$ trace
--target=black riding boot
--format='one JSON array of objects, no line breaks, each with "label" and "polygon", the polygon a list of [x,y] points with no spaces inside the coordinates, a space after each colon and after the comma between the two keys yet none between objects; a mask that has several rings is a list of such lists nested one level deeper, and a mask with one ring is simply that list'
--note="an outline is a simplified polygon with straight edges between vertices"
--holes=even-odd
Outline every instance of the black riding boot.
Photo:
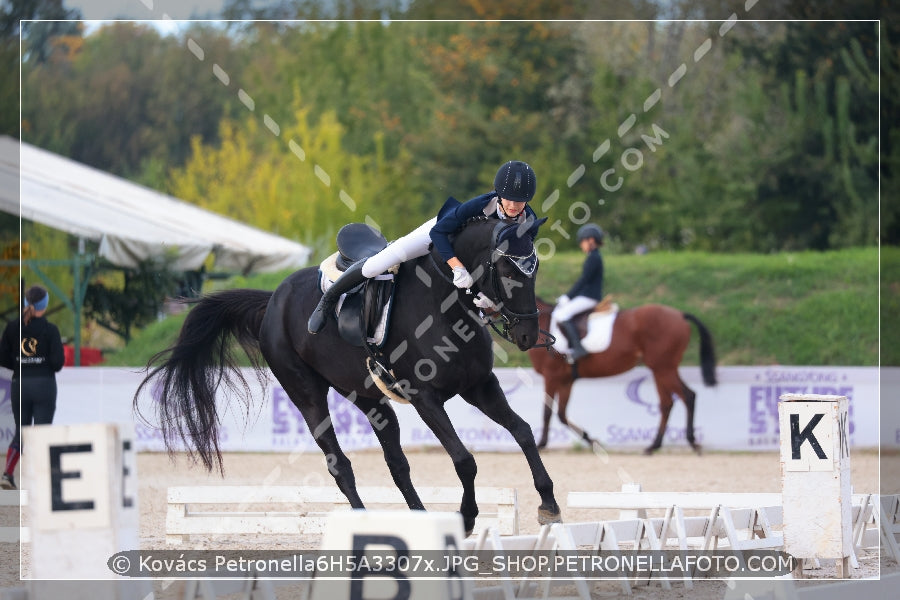
[{"label": "black riding boot", "polygon": [[575,362],[584,356],[588,353],[582,345],[580,339],[580,335],[577,326],[571,319],[560,323],[560,327],[565,334],[572,351],[570,361]]},{"label": "black riding boot", "polygon": [[362,273],[362,268],[367,259],[361,259],[345,270],[342,274],[323,295],[308,321],[308,332],[315,334],[323,329],[327,319],[341,295],[351,290],[362,283],[367,279]]}]

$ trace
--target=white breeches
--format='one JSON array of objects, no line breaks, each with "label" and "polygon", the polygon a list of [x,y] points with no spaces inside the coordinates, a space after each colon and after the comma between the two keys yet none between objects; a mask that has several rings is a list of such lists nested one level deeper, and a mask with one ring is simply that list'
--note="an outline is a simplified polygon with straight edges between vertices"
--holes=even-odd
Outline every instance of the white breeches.
[{"label": "white breeches", "polygon": [[580,312],[594,308],[599,303],[595,299],[584,296],[577,296],[565,303],[557,305],[552,312],[551,319],[551,323],[561,323],[570,319]]},{"label": "white breeches", "polygon": [[361,272],[366,278],[371,278],[386,272],[390,268],[408,260],[426,255],[431,242],[430,233],[438,218],[434,217],[410,233],[389,244],[385,249],[365,261]]}]

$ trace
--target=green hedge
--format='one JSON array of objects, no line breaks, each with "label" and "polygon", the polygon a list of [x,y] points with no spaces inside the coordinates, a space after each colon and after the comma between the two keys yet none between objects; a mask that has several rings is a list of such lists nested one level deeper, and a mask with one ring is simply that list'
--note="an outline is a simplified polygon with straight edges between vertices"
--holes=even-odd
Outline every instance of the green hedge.
[{"label": "green hedge", "polygon": [[[667,304],[696,315],[712,330],[720,365],[836,365],[873,366],[879,364],[879,262],[881,266],[881,327],[886,339],[895,339],[900,311],[900,248],[864,248],[827,252],[784,253],[768,255],[689,253],[652,253],[641,255],[605,254],[606,291],[624,308],[653,302]],[[172,317],[141,332],[125,349],[107,358],[107,365],[139,366],[174,339],[183,317]],[[584,256],[578,252],[558,253],[543,260],[538,276],[538,295],[553,301],[577,279]],[[273,289],[287,273],[230,280],[229,286]],[[900,365],[900,350],[884,342],[880,354],[882,365]],[[510,360],[497,366],[529,365],[526,355],[505,345]],[[698,364],[699,352],[695,334],[683,362],[689,365]]]}]

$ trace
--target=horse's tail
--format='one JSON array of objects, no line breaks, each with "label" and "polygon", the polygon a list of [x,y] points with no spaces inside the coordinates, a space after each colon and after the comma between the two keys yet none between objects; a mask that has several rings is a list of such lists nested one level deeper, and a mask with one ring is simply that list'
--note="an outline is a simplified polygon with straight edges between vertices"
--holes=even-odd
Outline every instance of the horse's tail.
[{"label": "horse's tail", "polygon": [[716,359],[712,335],[705,325],[695,316],[689,313],[683,313],[684,318],[690,321],[697,327],[700,338],[700,353],[701,371],[704,383],[708,386],[713,386],[717,384],[716,373]]},{"label": "horse's tail", "polygon": [[149,372],[136,391],[134,401],[136,410],[140,391],[147,385],[154,398],[158,422],[167,450],[173,453],[179,441],[186,447],[191,457],[200,460],[209,472],[216,465],[223,472],[222,458],[218,441],[219,417],[216,406],[216,391],[221,385],[249,396],[250,389],[235,360],[232,341],[236,341],[247,354],[261,381],[264,377],[262,356],[259,351],[259,330],[272,292],[245,289],[217,292],[194,301],[174,345],[150,358],[145,371]]}]

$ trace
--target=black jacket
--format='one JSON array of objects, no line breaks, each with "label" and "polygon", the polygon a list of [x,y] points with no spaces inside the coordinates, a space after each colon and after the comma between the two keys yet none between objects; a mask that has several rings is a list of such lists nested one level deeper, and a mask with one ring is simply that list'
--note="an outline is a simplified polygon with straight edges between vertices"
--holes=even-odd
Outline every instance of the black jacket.
[{"label": "black jacket", "polygon": [[[51,376],[62,369],[65,359],[61,338],[58,328],[44,317],[33,317],[26,326],[22,320],[9,321],[0,340],[0,365],[13,370],[15,378],[21,374],[25,376]],[[21,338],[19,331],[21,323]]]},{"label": "black jacket", "polygon": [[584,262],[581,276],[572,287],[567,294],[568,298],[573,298],[577,296],[585,296],[600,301],[603,296],[603,284],[604,270],[602,258],[598,250],[594,248],[587,256]]}]

